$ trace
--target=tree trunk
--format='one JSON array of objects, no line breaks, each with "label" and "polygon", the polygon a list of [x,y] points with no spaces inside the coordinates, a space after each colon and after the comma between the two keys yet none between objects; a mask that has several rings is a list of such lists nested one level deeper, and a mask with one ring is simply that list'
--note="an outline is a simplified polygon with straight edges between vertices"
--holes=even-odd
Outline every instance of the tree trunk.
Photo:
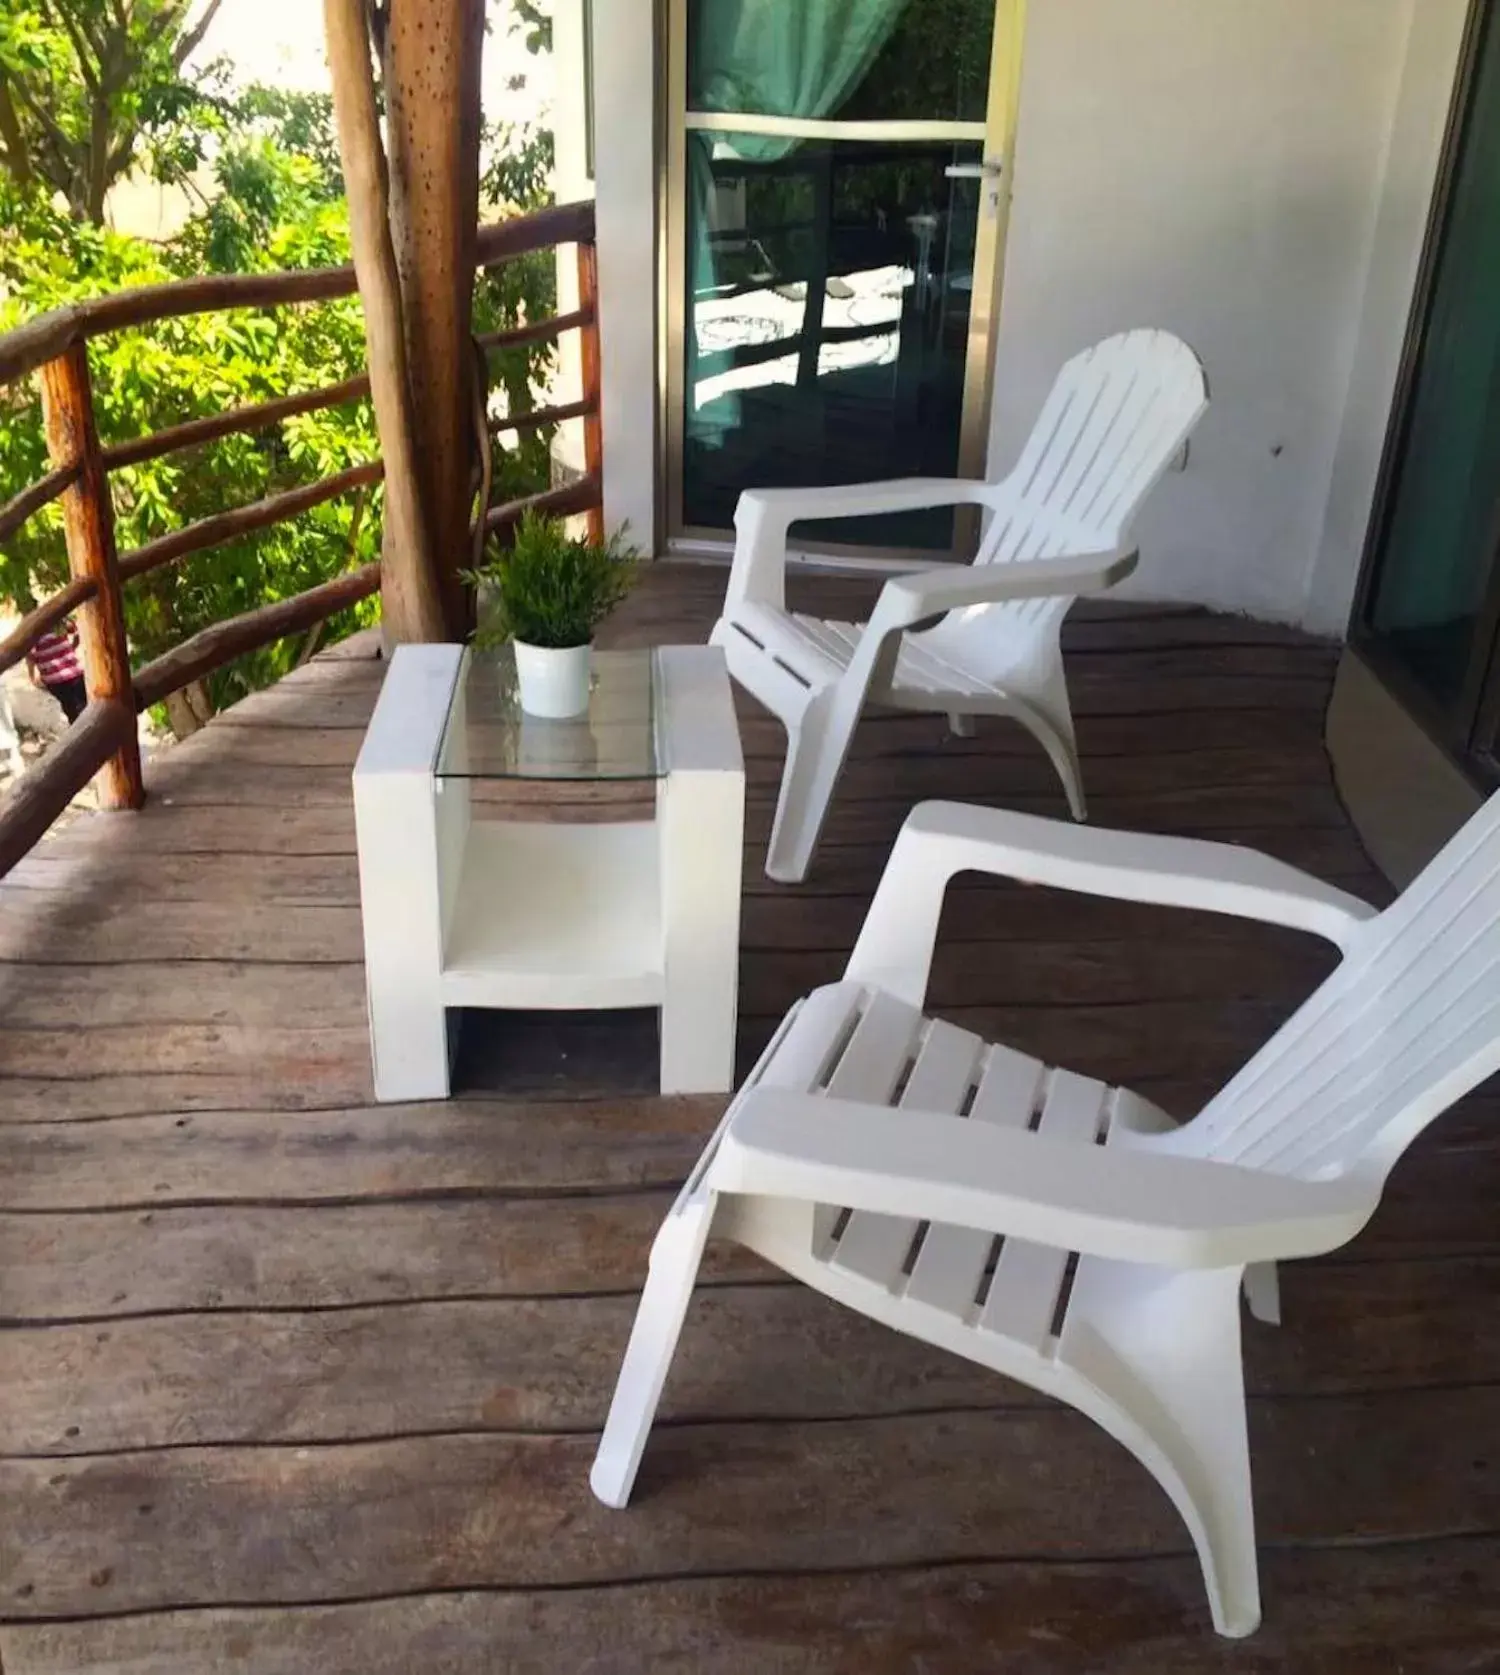
[{"label": "tree trunk", "polygon": [[473,497],[472,350],[470,344],[478,198],[484,0],[396,0],[386,8],[382,55],[390,170],[390,228],[400,277],[418,459],[446,616],[452,627],[466,626],[466,596],[458,571],[467,562]]},{"label": "tree trunk", "polygon": [[[382,603],[386,636],[394,641],[440,641],[455,633],[460,623],[448,620],[438,566],[431,505],[420,463],[400,277],[390,230],[389,180],[377,113],[365,0],[324,0],[325,24],[341,158],[349,206],[352,253],[364,311],[373,403],[385,466],[384,525],[382,539]],[[396,0],[426,10],[442,9],[451,0]],[[477,202],[471,201],[468,214],[477,217]]]}]

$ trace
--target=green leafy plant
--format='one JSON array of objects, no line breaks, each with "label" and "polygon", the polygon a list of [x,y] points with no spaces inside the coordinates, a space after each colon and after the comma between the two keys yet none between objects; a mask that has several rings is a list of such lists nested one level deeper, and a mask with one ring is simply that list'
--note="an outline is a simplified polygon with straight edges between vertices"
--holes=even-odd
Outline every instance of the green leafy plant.
[{"label": "green leafy plant", "polygon": [[493,611],[477,637],[478,644],[489,645],[511,639],[539,647],[567,648],[589,644],[598,624],[625,598],[635,578],[638,554],[626,544],[623,526],[602,543],[570,538],[562,521],[528,511],[519,522],[512,545],[468,578],[493,595]]}]

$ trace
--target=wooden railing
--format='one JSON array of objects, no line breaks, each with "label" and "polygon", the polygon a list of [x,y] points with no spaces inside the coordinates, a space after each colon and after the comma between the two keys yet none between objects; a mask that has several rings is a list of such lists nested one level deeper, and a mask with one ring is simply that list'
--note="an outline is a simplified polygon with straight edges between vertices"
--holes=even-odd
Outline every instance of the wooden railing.
[{"label": "wooden railing", "polygon": [[[82,788],[99,773],[101,807],[138,808],[144,796],[137,739],[137,712],[255,649],[311,628],[380,588],[380,565],[370,563],[302,593],[210,626],[132,672],[126,641],[122,586],[187,556],[297,516],[312,507],[381,480],[384,464],[376,460],[208,517],[121,554],[116,549],[110,472],[368,395],[368,376],[190,421],[106,447],[98,438],[91,395],[88,343],[103,334],[185,315],[321,301],[352,295],[357,288],[352,266],[261,275],[215,276],[144,287],[54,310],[0,337],[0,387],[39,372],[51,472],[0,505],[0,542],[52,501],[61,499],[71,581],[28,614],[0,645],[0,674],[21,661],[50,629],[77,612],[89,703],[77,724],[0,802],[0,877],[33,846]],[[599,532],[601,453],[594,206],[583,202],[479,228],[476,260],[482,270],[530,252],[573,243],[578,246],[579,309],[479,337],[482,351],[552,340],[573,329],[581,332],[582,399],[501,419],[492,431],[515,430],[582,418],[586,472],[577,482],[483,510],[486,531],[501,529],[531,507],[563,515],[586,511]]]}]

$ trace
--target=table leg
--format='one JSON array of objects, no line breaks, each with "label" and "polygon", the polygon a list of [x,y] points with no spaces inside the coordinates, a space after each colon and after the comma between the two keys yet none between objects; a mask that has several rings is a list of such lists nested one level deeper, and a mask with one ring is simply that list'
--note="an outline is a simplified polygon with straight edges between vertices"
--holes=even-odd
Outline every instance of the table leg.
[{"label": "table leg", "polygon": [[443,888],[466,817],[466,787],[461,781],[442,786],[433,778],[436,756],[458,666],[458,646],[400,647],[389,671],[354,774],[354,797],[369,1014],[376,1098],[382,1101],[446,1098],[450,1090],[450,1040],[442,992]]},{"label": "table leg", "polygon": [[666,648],[659,654],[669,771],[658,783],[657,819],[659,838],[661,915],[664,943],[664,993],[660,1019],[661,1089],[663,1094],[729,1091],[734,1081],[744,803],[744,774],[731,693],[721,653],[712,648]]}]

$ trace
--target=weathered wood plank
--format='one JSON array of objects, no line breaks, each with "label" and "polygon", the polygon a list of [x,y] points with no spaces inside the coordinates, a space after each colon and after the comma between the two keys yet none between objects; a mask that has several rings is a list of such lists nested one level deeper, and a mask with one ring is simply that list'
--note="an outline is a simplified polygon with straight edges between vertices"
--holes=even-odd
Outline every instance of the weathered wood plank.
[{"label": "weathered wood plank", "polygon": [[[9,1330],[2,1341],[8,1401],[0,1411],[0,1456],[71,1455],[201,1444],[336,1442],[456,1431],[549,1432],[596,1430],[602,1425],[636,1302],[633,1293],[612,1296],[453,1302],[283,1314],[222,1313]],[[709,1287],[697,1302],[660,1416],[672,1419],[826,1418],[1040,1401],[983,1369],[894,1334],[796,1285]]]},{"label": "weathered wood plank", "polygon": [[[185,901],[297,906],[359,906],[358,870],[352,850],[338,855],[278,854],[275,833],[268,833],[262,848],[225,855],[209,851],[156,853],[144,842],[122,843],[112,856],[96,846],[51,841],[21,861],[0,885],[0,909],[18,905],[16,891],[111,892],[154,905]],[[948,898],[964,905],[945,920],[941,941],[974,939],[979,934],[997,940],[1123,941],[1166,933],[1175,941],[1245,935],[1244,927],[1232,921],[1095,898],[1019,889],[974,875],[955,879]],[[888,850],[870,845],[867,850],[840,850],[841,865],[824,880],[793,890],[755,875],[746,882],[756,900],[743,917],[743,948],[852,948]],[[1294,854],[1314,875],[1352,887],[1369,884],[1369,899],[1383,901],[1390,892],[1342,831],[1270,833],[1271,847]],[[845,871],[857,865],[869,882],[862,891]],[[223,841],[255,842],[255,836],[225,832]]]},{"label": "weathered wood plank", "polygon": [[[371,1098],[367,1032],[361,1024],[320,1028],[187,1022],[158,1024],[146,1032],[129,1026],[86,1027],[60,1032],[0,1029],[0,1077],[49,1084],[54,1106],[72,1087],[92,1084],[105,1063],[115,1078],[190,1076],[218,1086],[216,1105],[306,1109],[358,1104]],[[941,1014],[986,1039],[1005,1042],[1040,1058],[1149,1092],[1164,1078],[1191,1090],[1192,1101],[1204,1099],[1288,1016],[1297,997],[1271,1003],[1253,998],[1216,999],[1209,1010],[1197,998],[1094,1004],[985,1003],[942,1006]],[[745,1069],[760,1054],[780,1018],[801,991],[799,981],[771,972],[759,981],[752,965],[741,1003],[738,1053]],[[485,1056],[483,1085],[535,1090],[543,1059],[569,1050],[564,1041],[544,1047],[537,1026],[531,1060],[520,1061],[503,1046]],[[601,1092],[598,1077],[611,1064],[647,1082],[649,1042],[639,1050],[616,1041],[607,1020],[582,1025],[599,1058],[590,1092]],[[12,1090],[0,1115],[0,1128],[20,1121],[21,1090]],[[65,1104],[49,1120],[58,1124],[74,1114]],[[575,1067],[575,1090],[589,1066]]]},{"label": "weathered wood plank", "polygon": [[242,1669],[260,1675],[403,1675],[503,1669],[506,1675],[558,1675],[558,1671],[651,1671],[656,1675],[851,1675],[851,1671],[964,1675],[991,1668],[1024,1675],[1215,1675],[1474,1675],[1500,1636],[1500,1604],[1482,1580],[1500,1568],[1500,1541],[1481,1537],[1420,1546],[1262,1552],[1266,1619],[1249,1644],[1218,1640],[1209,1627],[1196,1561],[1187,1557],[1115,1560],[1103,1564],[1022,1562],[796,1576],[691,1579],[557,1592],[462,1592],[299,1609],[216,1609],[9,1627],[2,1638],[7,1675],[186,1675],[190,1671]]},{"label": "weathered wood plank", "polygon": [[176,1202],[329,1202],[496,1191],[531,1193],[674,1185],[682,1179],[725,1106],[722,1095],[581,1102],[474,1098],[439,1104],[396,1105],[310,1112],[224,1111],[0,1126],[0,1208],[38,1210],[147,1206]]},{"label": "weathered wood plank", "polygon": [[[973,913],[962,935],[945,939],[929,985],[928,1004],[936,1009],[978,1005],[1124,1005],[1161,1000],[1257,999],[1268,994],[1309,994],[1335,961],[1308,939],[1262,936],[1231,923],[1223,934],[1037,943],[1018,935],[989,934],[988,913],[968,894],[959,905]],[[49,1074],[94,1073],[92,1031],[120,1026],[206,1023],[273,1029],[294,1016],[298,1028],[361,1028],[366,1020],[363,975],[359,964],[253,963],[201,959],[139,964],[133,990],[124,989],[112,964],[0,964],[0,1067],[22,1074],[27,1043],[10,1043],[13,1031],[73,1027],[74,1039],[49,1043]],[[785,1008],[790,998],[840,977],[859,924],[840,935],[806,910],[791,932],[819,944],[811,948],[747,948],[742,956],[741,1005],[751,1015]]]},{"label": "weathered wood plank", "polygon": [[[638,1299],[633,1287],[608,1296],[452,1300],[276,1313],[227,1311],[9,1329],[0,1348],[8,1397],[0,1412],[0,1456],[64,1456],[205,1444],[327,1443],[457,1431],[558,1432],[600,1428]],[[1041,1406],[1046,1399],[968,1362],[891,1331],[795,1284],[711,1285],[695,1300],[660,1413],[661,1420],[832,1419],[967,1408]],[[1287,1277],[1288,1330],[1255,1329],[1248,1334],[1246,1379],[1253,1395],[1330,1396],[1500,1381],[1500,1333],[1474,1330],[1500,1300],[1500,1260],[1449,1264],[1440,1275],[1431,1264],[1306,1265]],[[634,1276],[600,1276],[640,1282],[645,1247],[636,1251]]]},{"label": "weathered wood plank", "polygon": [[71,1080],[96,1078],[102,1065],[115,1075],[188,1073],[222,1077],[246,1088],[270,1090],[291,1083],[326,1099],[352,1103],[373,1097],[365,1024],[309,1027],[232,1022],[155,1022],[148,1027],[126,1024],[61,1030],[0,1028],[0,1070],[9,1075],[49,1079],[62,1088]]},{"label": "weathered wood plank", "polygon": [[[553,1198],[459,1198],[306,1205],[235,1204],[86,1214],[0,1214],[0,1272],[4,1272],[3,1317],[6,1324],[206,1311],[329,1308],[441,1299],[638,1292],[651,1242],[672,1200],[673,1188],[616,1193],[589,1192],[562,1203]],[[715,1240],[700,1275],[703,1282],[764,1278],[771,1272],[759,1259],[733,1245]]]},{"label": "weathered wood plank", "polygon": [[[0,1316],[14,1323],[221,1309],[263,1310],[352,1306],[425,1299],[638,1291],[650,1243],[669,1204],[673,1187],[614,1194],[589,1187],[564,1202],[548,1197],[359,1198],[389,1191],[385,1175],[346,1169],[351,1203],[278,1204],[225,1201],[254,1194],[258,1156],[253,1150],[239,1163],[225,1157],[211,1182],[219,1198],[212,1208],[157,1206],[149,1210],[0,1213]],[[1500,1188],[1500,1154],[1462,1154],[1426,1144],[1396,1170],[1377,1216],[1356,1241],[1328,1263],[1291,1265],[1285,1273],[1287,1327],[1271,1341],[1275,1355],[1301,1353],[1304,1336],[1337,1357],[1346,1339],[1369,1339],[1378,1354],[1388,1314],[1404,1319],[1401,1297],[1422,1294],[1438,1319],[1473,1334],[1477,1352],[1487,1353],[1477,1314],[1465,1321],[1439,1289],[1446,1271],[1434,1258],[1458,1262],[1500,1254],[1500,1228],[1493,1211]],[[764,1265],[733,1245],[712,1243],[704,1277],[760,1277]],[[686,1171],[701,1142],[697,1134],[664,1136],[654,1165],[674,1180]],[[578,1138],[579,1160],[601,1178],[610,1174],[611,1160],[588,1151],[609,1141]],[[1389,1281],[1346,1274],[1350,1266],[1396,1263],[1402,1271]]]},{"label": "weathered wood plank", "polygon": [[302,902],[281,911],[257,911],[253,905],[196,901],[148,902],[107,898],[102,882],[86,891],[9,893],[0,916],[0,961],[19,961],[29,965],[95,963],[130,965],[168,962],[186,955],[223,961],[343,965],[363,960],[363,942],[358,907]]},{"label": "weathered wood plank", "polygon": [[59,831],[54,831],[35,852],[38,858],[77,854],[148,857],[169,848],[175,854],[280,853],[289,856],[330,854],[354,856],[355,842],[352,803],[344,808],[287,809],[268,807],[198,809],[159,801],[118,820],[97,819],[87,814]]},{"label": "weathered wood plank", "polygon": [[[199,959],[139,966],[126,986],[112,965],[25,965],[0,963],[0,1013],[5,1031],[76,1031],[193,1023],[276,1030],[294,1018],[298,1029],[360,1029],[366,1020],[363,973],[360,965],[246,964]],[[55,1041],[56,1057],[48,1067],[55,1074],[73,1058],[66,1041]],[[1,1047],[0,1064],[9,1064]]]},{"label": "weathered wood plank", "polygon": [[[322,1447],[196,1448],[0,1463],[0,1565],[6,1614],[16,1618],[102,1615],[170,1606],[340,1600],[446,1588],[559,1586],[688,1574],[861,1568],[1011,1557],[1096,1558],[1182,1551],[1187,1539],[1169,1503],[1141,1468],[1089,1421],[1064,1409],[1013,1409],[836,1422],[665,1426],[655,1432],[630,1514],[612,1513],[591,1498],[586,1477],[596,1438],[463,1435]],[[1500,1413],[1487,1389],[1252,1404],[1252,1451],[1258,1467],[1258,1534],[1264,1546],[1361,1543],[1490,1533],[1500,1519],[1500,1468],[1480,1464],[1500,1446]]]},{"label": "weathered wood plank", "polygon": [[[921,744],[854,755],[839,782],[838,797],[855,803],[953,795],[955,775],[961,775],[966,796],[979,802],[1048,794],[1057,778],[1040,748],[1011,755],[975,747],[989,742],[978,738],[946,740],[940,734]],[[1330,780],[1326,762],[1310,751],[1291,753],[1279,747],[1237,745],[1213,749],[1105,756],[1085,763],[1091,797],[1128,799],[1145,795],[1201,793],[1216,786],[1273,788],[1284,792],[1325,791]],[[243,728],[247,744],[228,761],[222,748],[189,754],[193,740],[155,760],[150,783],[161,794],[185,794],[200,777],[215,785],[230,765],[251,785],[265,784],[268,794],[288,787],[307,799],[336,790],[348,795],[348,777],[362,737],[350,728],[296,729],[288,740],[277,729]],[[784,740],[760,735],[744,740],[753,797],[774,797],[785,752]],[[496,782],[535,789],[542,781]],[[217,735],[207,729],[200,735],[217,744]]]},{"label": "weathered wood plank", "polygon": [[[1227,842],[1246,827],[1267,830],[1283,826],[1347,831],[1347,820],[1331,786],[1302,788],[1293,795],[1284,789],[1229,784],[1135,794],[1091,796],[1091,817],[1099,826],[1216,837]],[[904,796],[842,797],[836,793],[827,818],[829,866],[819,870],[824,879],[837,863],[837,848],[850,843],[890,843],[909,812],[914,799]],[[752,847],[768,835],[775,802],[770,793],[751,792],[746,801],[746,830]],[[1057,818],[1061,792],[1046,791],[1006,794],[1003,805],[1013,810]]]},{"label": "weathered wood plank", "polygon": [[[1333,969],[1338,957],[1307,938],[1272,937],[1232,925],[1224,935],[1177,939],[1159,919],[1154,937],[1093,942],[1035,941],[977,934],[981,926],[970,923],[968,936],[942,941],[927,990],[927,1006],[943,1012],[979,1006],[1103,1006],[1192,999],[1261,1001],[1266,995],[1306,995]],[[742,958],[741,1005],[748,1014],[785,1006],[787,998],[839,979],[853,943],[830,938],[828,947],[810,951],[764,950]],[[976,897],[965,895],[959,912],[974,912]]]}]

